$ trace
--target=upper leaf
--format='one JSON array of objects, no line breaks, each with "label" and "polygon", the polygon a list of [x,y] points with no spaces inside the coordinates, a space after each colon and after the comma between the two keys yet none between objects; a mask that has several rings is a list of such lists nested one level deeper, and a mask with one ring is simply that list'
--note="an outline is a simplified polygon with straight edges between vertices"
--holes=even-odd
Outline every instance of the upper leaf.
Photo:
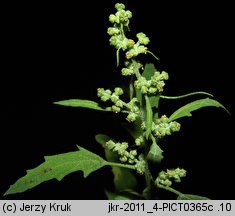
[{"label": "upper leaf", "polygon": [[80,99],[68,99],[70,100],[65,100],[54,102],[54,104],[65,106],[78,107],[80,107],[92,109],[103,111],[111,111],[111,108],[110,107],[106,108],[102,108],[98,103],[93,101]]},{"label": "upper leaf", "polygon": [[55,178],[60,181],[62,179],[67,175],[76,171],[83,171],[85,178],[91,173],[100,168],[108,164],[106,161],[97,155],[79,146],[77,147],[81,150],[78,151],[65,153],[52,156],[45,156],[45,162],[33,169],[27,171],[27,174],[23,177],[19,179],[6,191],[4,195],[18,193],[23,192],[36,186],[44,182]]},{"label": "upper leaf", "polygon": [[107,160],[113,162],[117,162],[119,161],[119,157],[117,153],[110,150],[106,147],[106,141],[107,143],[110,139],[111,140],[115,142],[116,141],[112,138],[106,135],[102,134],[97,134],[95,137],[96,141],[103,147],[105,152],[105,156]]},{"label": "upper leaf", "polygon": [[154,141],[151,146],[147,156],[147,159],[152,162],[157,163],[161,163],[161,162],[163,158],[163,154],[162,156],[163,150],[157,145],[158,144]]},{"label": "upper leaf", "polygon": [[178,200],[209,200],[209,198],[201,196],[189,194],[182,194],[178,196],[177,199]]},{"label": "upper leaf", "polygon": [[152,79],[151,78],[157,70],[156,69],[154,66],[155,65],[151,63],[149,64],[145,64],[145,66],[144,71],[142,75],[148,80]]},{"label": "upper leaf", "polygon": [[197,110],[201,108],[210,106],[219,107],[223,108],[225,111],[229,113],[229,112],[222,104],[215,100],[208,98],[204,98],[206,99],[200,99],[193,102],[189,103],[175,111],[169,118],[170,122],[171,121],[184,117],[188,116],[192,116],[191,112],[195,110]]}]

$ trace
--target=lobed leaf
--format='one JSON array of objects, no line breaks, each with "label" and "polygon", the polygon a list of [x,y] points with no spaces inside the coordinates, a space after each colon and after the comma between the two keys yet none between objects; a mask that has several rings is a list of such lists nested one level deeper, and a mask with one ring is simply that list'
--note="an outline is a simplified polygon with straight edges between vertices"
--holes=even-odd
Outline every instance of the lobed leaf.
[{"label": "lobed leaf", "polygon": [[102,108],[98,103],[93,101],[80,99],[68,99],[70,100],[65,100],[54,102],[54,104],[65,106],[78,107],[86,108],[91,109],[93,109],[101,111],[111,111],[111,108],[110,107],[106,108]]},{"label": "lobed leaf", "polygon": [[199,109],[205,107],[213,106],[216,107],[220,107],[224,109],[225,111],[229,113],[229,112],[222,104],[215,100],[208,98],[204,98],[206,99],[200,99],[187,104],[184,106],[175,111],[169,118],[170,122],[171,121],[184,117],[188,116],[192,116],[191,112]]},{"label": "lobed leaf", "polygon": [[6,191],[4,195],[12,194],[17,193],[23,192],[36,186],[44,182],[55,178],[59,181],[63,179],[67,175],[74,172],[79,171],[83,171],[84,177],[87,177],[91,173],[99,169],[107,164],[107,162],[99,156],[79,146],[78,145],[79,151],[71,152],[50,156],[45,156],[45,162],[33,169],[27,170],[27,174],[23,177],[19,179]]}]

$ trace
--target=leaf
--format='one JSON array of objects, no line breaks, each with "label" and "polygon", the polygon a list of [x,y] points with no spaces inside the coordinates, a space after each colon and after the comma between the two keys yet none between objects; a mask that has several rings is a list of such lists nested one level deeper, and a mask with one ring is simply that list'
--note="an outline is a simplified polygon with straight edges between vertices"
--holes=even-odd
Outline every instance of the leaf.
[{"label": "leaf", "polygon": [[[121,191],[127,189],[135,189],[137,185],[137,181],[136,177],[132,171],[124,168],[116,167],[112,167],[112,171],[114,176],[114,182],[115,190],[117,191]],[[106,159],[109,161],[115,162],[119,162],[119,158],[118,154],[109,150],[106,146],[106,142],[110,140],[113,140],[115,143],[115,140],[106,135],[102,134],[99,134],[95,136],[96,141],[102,145],[105,150]]]},{"label": "leaf", "polygon": [[122,191],[126,189],[135,189],[137,185],[137,181],[136,177],[132,171],[128,169],[117,167],[112,167],[112,171],[114,175],[114,180],[115,190],[118,191]]},{"label": "leaf", "polygon": [[119,162],[119,157],[117,153],[115,152],[110,151],[106,146],[106,141],[107,143],[110,139],[111,140],[115,142],[116,142],[114,139],[106,135],[102,134],[97,134],[95,137],[96,141],[104,148],[105,154],[107,160],[113,162]]},{"label": "leaf", "polygon": [[162,156],[163,151],[157,144],[154,140],[151,146],[147,156],[147,160],[148,160],[154,163],[161,163],[161,162],[163,158],[163,154]]},{"label": "leaf", "polygon": [[141,125],[142,121],[141,118],[137,118],[135,122],[131,125],[132,124],[124,123],[123,121],[122,125],[130,134],[134,139],[136,139],[142,135],[143,134],[143,130],[141,129]]},{"label": "leaf", "polygon": [[125,196],[114,193],[106,190],[105,193],[109,200],[131,200],[131,199]]},{"label": "leaf", "polygon": [[28,170],[26,175],[15,182],[15,184],[11,185],[9,189],[5,193],[4,195],[12,194],[16,193],[23,192],[36,186],[44,182],[55,178],[59,181],[63,179],[67,175],[74,172],[79,171],[83,171],[85,178],[91,173],[99,169],[108,163],[103,159],[97,155],[79,146],[77,147],[81,150],[78,151],[65,153],[52,156],[45,156],[45,162],[40,165],[34,169]]},{"label": "leaf", "polygon": [[199,92],[194,92],[183,95],[177,96],[167,96],[161,95],[160,97],[164,99],[169,99],[173,100],[185,98],[190,96],[197,95],[201,94],[206,95],[213,97],[213,95],[209,93],[201,91],[197,91]]},{"label": "leaf", "polygon": [[143,103],[143,99],[141,91],[138,89],[136,89],[136,97],[139,103],[140,103],[140,107],[142,107]]},{"label": "leaf", "polygon": [[177,199],[178,200],[211,200],[209,198],[201,196],[189,194],[182,194],[178,196]]},{"label": "leaf", "polygon": [[229,113],[229,111],[221,104],[215,100],[208,98],[204,98],[206,99],[200,99],[193,102],[189,103],[175,111],[169,118],[170,122],[171,121],[187,116],[192,116],[191,112],[197,110],[201,108],[210,106],[219,107],[223,108],[225,111]]},{"label": "leaf", "polygon": [[142,122],[144,122],[146,118],[146,111],[142,108],[140,108],[140,114],[132,124],[128,124],[125,122],[121,123],[121,125],[129,132],[131,136],[135,139],[139,137],[143,134],[143,129],[141,127]]},{"label": "leaf", "polygon": [[149,100],[152,108],[154,107],[158,108],[159,101],[160,97],[158,96],[152,96],[148,98],[150,99]]},{"label": "leaf", "polygon": [[156,69],[154,65],[155,64],[149,63],[151,64],[145,64],[144,72],[143,72],[142,76],[143,76],[148,80],[152,79],[151,78],[157,70]]},{"label": "leaf", "polygon": [[110,107],[106,108],[102,108],[98,103],[93,101],[80,99],[68,99],[70,100],[65,100],[54,102],[54,104],[65,106],[78,107],[80,107],[92,109],[103,111],[111,111],[111,108]]},{"label": "leaf", "polygon": [[151,133],[152,127],[153,116],[152,109],[148,96],[145,96],[146,104],[146,112],[147,110],[146,119],[146,137],[148,140],[148,138]]}]

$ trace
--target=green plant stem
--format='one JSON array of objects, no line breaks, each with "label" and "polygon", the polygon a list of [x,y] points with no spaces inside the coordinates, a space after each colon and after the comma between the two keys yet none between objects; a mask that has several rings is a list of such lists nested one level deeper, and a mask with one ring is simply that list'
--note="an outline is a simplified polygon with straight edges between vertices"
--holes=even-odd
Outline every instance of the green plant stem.
[{"label": "green plant stem", "polygon": [[[134,72],[138,80],[141,76],[141,75],[138,69],[135,68]],[[137,64],[137,61],[134,59],[132,59],[132,63]]]},{"label": "green plant stem", "polygon": [[145,159],[145,169],[144,176],[145,174],[146,187],[148,190],[146,192],[145,198],[149,200],[150,199],[151,199],[153,188],[154,190],[154,183],[152,175],[149,169],[149,167],[147,159]]},{"label": "green plant stem", "polygon": [[170,187],[164,186],[158,183],[157,186],[157,187],[171,192],[177,194],[175,195],[180,195],[178,196],[182,195],[182,193]]},{"label": "green plant stem", "polygon": [[134,169],[135,171],[135,168],[136,170],[135,165],[124,164],[120,163],[110,162],[106,162],[106,164],[104,165],[113,166],[120,167],[130,169]]},{"label": "green plant stem", "polygon": [[133,98],[134,93],[133,82],[133,76],[132,74],[129,86],[130,96],[130,100],[134,99]]}]

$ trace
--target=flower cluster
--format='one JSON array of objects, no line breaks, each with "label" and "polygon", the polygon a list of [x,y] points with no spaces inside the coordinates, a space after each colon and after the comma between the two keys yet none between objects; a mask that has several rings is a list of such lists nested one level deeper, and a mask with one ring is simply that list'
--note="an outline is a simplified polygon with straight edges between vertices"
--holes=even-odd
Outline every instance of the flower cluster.
[{"label": "flower cluster", "polygon": [[145,34],[141,32],[137,34],[136,35],[136,36],[138,40],[136,43],[133,39],[128,39],[125,34],[126,31],[129,30],[129,20],[132,16],[132,14],[129,10],[125,10],[125,5],[121,4],[122,3],[118,3],[114,6],[117,10],[118,11],[114,14],[109,15],[109,20],[113,25],[114,26],[108,28],[107,33],[111,36],[109,42],[110,40],[110,45],[114,46],[117,50],[123,49],[121,50],[126,51],[125,55],[127,60],[125,64],[126,67],[122,69],[122,75],[126,76],[134,74],[136,70],[138,71],[142,66],[143,65],[135,61],[130,60],[136,57],[140,54],[145,54],[147,53],[147,49],[146,45],[150,42],[149,38]]},{"label": "flower cluster", "polygon": [[160,117],[162,118],[155,119],[157,120],[152,124],[152,129],[153,135],[159,137],[157,138],[161,138],[167,135],[171,135],[173,131],[174,132],[178,132],[180,129],[180,125],[179,123],[175,121],[169,122],[169,119],[165,116],[167,115],[164,115]]},{"label": "flower cluster", "polygon": [[118,113],[122,111],[123,108],[127,114],[128,113],[126,120],[133,123],[139,115],[139,108],[136,104],[138,101],[136,97],[132,98],[130,102],[126,103],[118,97],[123,94],[123,90],[119,87],[116,87],[112,93],[112,91],[108,89],[106,90],[103,88],[98,88],[97,93],[98,97],[100,97],[102,101],[106,102],[107,101],[111,101],[115,104],[111,106],[113,107],[112,108],[113,112]]},{"label": "flower cluster", "polygon": [[160,73],[161,72],[156,71],[153,76],[152,76],[150,80],[148,80],[144,77],[143,76],[139,78],[139,79],[135,81],[135,87],[140,90],[142,94],[155,95],[153,94],[161,93],[163,90],[163,86],[164,88],[165,84],[164,80],[168,80],[169,77],[167,72],[164,71]]},{"label": "flower cluster", "polygon": [[[169,121],[169,117],[168,119],[166,115],[164,115],[157,119],[156,118],[155,122],[152,122],[152,131],[153,135],[157,137],[158,138],[162,138],[167,135],[171,135],[173,132],[177,132],[179,131],[181,126],[178,122],[174,121]],[[146,128],[145,122],[142,122],[141,127],[144,131]]]},{"label": "flower cluster", "polygon": [[140,71],[138,70],[144,66],[139,62],[135,61],[125,61],[125,65],[126,67],[121,70],[123,76],[129,76],[135,74],[135,71]]},{"label": "flower cluster", "polygon": [[145,167],[145,163],[142,155],[139,155],[138,159],[136,158],[137,154],[137,152],[136,150],[132,150],[128,151],[128,147],[129,147],[127,142],[118,142],[116,143],[111,140],[109,140],[106,144],[107,148],[112,151],[117,153],[120,157],[121,158],[119,158],[121,162],[127,162],[131,164],[135,164],[135,167],[138,173],[143,174]]},{"label": "flower cluster", "polygon": [[134,122],[139,115],[139,107],[135,104],[138,102],[137,98],[133,97],[135,98],[132,98],[130,102],[126,104],[128,109],[130,110],[128,115],[126,119],[128,120],[126,121],[133,122]]},{"label": "flower cluster", "polygon": [[119,99],[119,96],[123,94],[123,90],[121,88],[117,87],[114,90],[113,94],[112,91],[108,89],[106,90],[103,88],[98,88],[97,93],[98,97],[100,97],[102,101],[106,102],[107,101],[111,100],[114,104],[112,107],[113,112],[117,113],[121,111],[121,108],[123,108],[124,103],[123,101]]},{"label": "flower cluster", "polygon": [[163,171],[161,171],[155,181],[156,184],[159,184],[169,187],[172,185],[172,180],[174,180],[176,182],[181,182],[181,178],[186,176],[186,170],[178,168],[174,169],[167,169],[167,172]]}]

